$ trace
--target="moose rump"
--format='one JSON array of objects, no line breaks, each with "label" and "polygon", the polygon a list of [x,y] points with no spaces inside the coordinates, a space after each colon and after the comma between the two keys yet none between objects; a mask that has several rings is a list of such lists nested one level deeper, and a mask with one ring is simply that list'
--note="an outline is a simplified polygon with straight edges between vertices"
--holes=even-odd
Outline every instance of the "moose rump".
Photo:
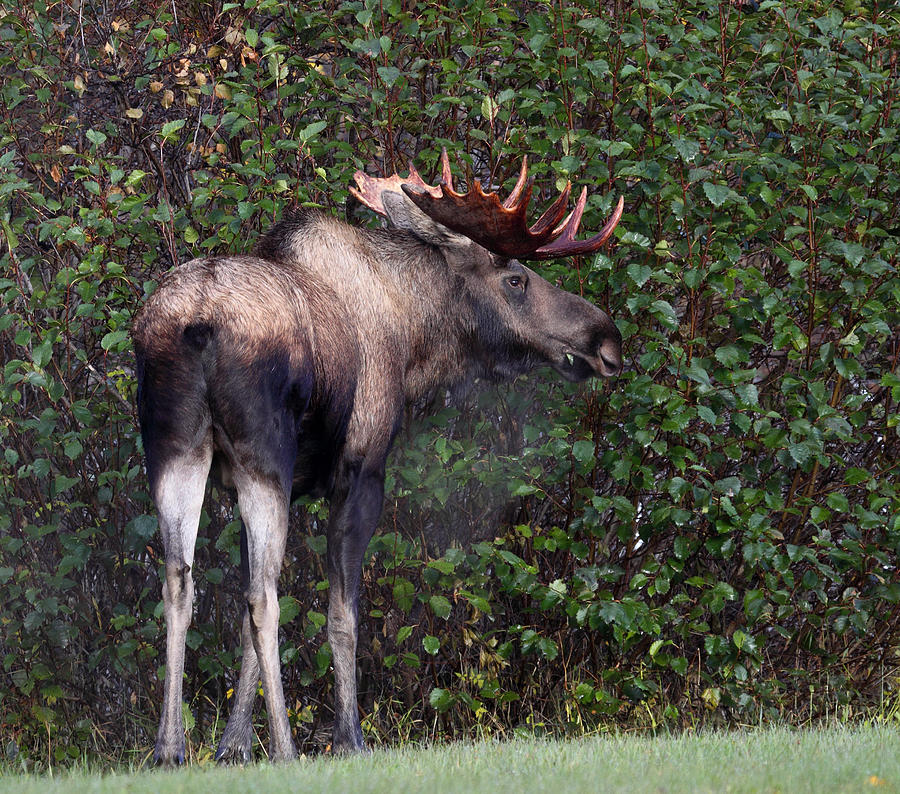
[{"label": "moose rump", "polygon": [[621,335],[606,314],[583,299],[554,287],[515,259],[564,256],[596,250],[609,237],[621,213],[622,202],[601,233],[584,242],[574,240],[587,192],[564,220],[568,190],[533,227],[523,221],[530,192],[525,165],[513,194],[502,204],[476,182],[468,194],[455,193],[445,152],[441,186],[429,187],[412,168],[408,178],[373,179],[357,172],[358,199],[390,221],[388,230],[359,229],[313,210],[288,217],[263,238],[254,255],[195,259],[170,271],[139,312],[132,327],[138,374],[138,408],[151,492],[157,508],[165,556],[163,594],[167,629],[164,698],[154,755],[161,764],[183,763],[185,748],[181,711],[185,637],[191,619],[194,549],[206,483],[211,471],[223,485],[236,489],[241,515],[242,581],[246,602],[242,626],[243,657],[234,705],[215,757],[245,762],[251,757],[253,703],[261,679],[269,717],[270,759],[295,757],[282,686],[277,642],[279,609],[276,585],[284,553],[291,496],[303,493],[328,496],[327,563],[329,583],[328,633],[335,675],[335,716],[332,747],[337,752],[364,748],[357,707],[355,667],[361,561],[381,513],[386,459],[400,424],[404,405],[444,387],[476,378],[507,379],[543,365],[572,381],[617,374],[621,367]]}]

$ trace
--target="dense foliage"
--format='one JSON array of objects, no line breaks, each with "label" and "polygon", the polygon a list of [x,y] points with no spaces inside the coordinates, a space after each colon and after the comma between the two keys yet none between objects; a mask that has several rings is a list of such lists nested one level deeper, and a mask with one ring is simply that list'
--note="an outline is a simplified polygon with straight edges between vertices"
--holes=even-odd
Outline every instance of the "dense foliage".
[{"label": "dense foliage", "polygon": [[[627,207],[614,244],[595,258],[542,265],[543,274],[609,308],[626,338],[627,370],[618,380],[572,388],[545,376],[479,389],[412,413],[391,460],[385,514],[365,572],[360,664],[364,729],[370,742],[525,731],[581,732],[618,724],[689,726],[712,721],[801,720],[827,713],[896,708],[900,530],[900,281],[899,14],[892,3],[824,0],[594,0],[503,4],[494,0],[326,0],[322,3],[0,0],[0,593],[0,729],[8,756],[53,763],[88,752],[113,756],[150,747],[161,696],[160,549],[136,432],[129,320],[158,277],[177,262],[210,252],[245,251],[289,202],[317,203],[362,224],[376,220],[346,200],[353,170],[402,170],[411,156],[427,176],[446,145],[471,176],[508,189],[525,152],[545,203],[568,178],[593,188],[584,226],[597,229],[620,193]],[[240,597],[236,522],[229,496],[212,489],[202,523],[185,687],[191,752],[205,757],[221,729],[235,678]],[[324,503],[296,504],[282,586],[284,680],[298,741],[306,751],[322,748],[330,719],[330,652],[325,640]]]}]

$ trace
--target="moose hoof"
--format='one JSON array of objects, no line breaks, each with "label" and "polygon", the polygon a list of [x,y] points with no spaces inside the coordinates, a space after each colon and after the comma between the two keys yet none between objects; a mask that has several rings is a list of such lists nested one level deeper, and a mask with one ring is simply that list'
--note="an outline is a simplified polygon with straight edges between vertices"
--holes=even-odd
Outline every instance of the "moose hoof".
[{"label": "moose hoof", "polygon": [[364,744],[360,731],[359,735],[353,735],[349,737],[343,738],[334,737],[331,748],[331,754],[337,755],[370,754],[371,750]]},{"label": "moose hoof", "polygon": [[288,747],[280,749],[270,748],[269,755],[269,759],[271,763],[284,763],[296,760],[297,756],[296,748],[292,744]]},{"label": "moose hoof", "polygon": [[215,754],[215,761],[223,765],[246,765],[252,760],[250,745],[241,743],[229,744],[222,742],[218,747]]},{"label": "moose hoof", "polygon": [[337,756],[366,755],[371,753],[371,750],[364,745],[360,746],[348,745],[332,745],[331,750],[331,754]]},{"label": "moose hoof", "polygon": [[185,746],[183,740],[180,745],[168,746],[166,743],[158,742],[155,747],[153,755],[155,764],[162,767],[173,767],[183,765],[185,760]]}]

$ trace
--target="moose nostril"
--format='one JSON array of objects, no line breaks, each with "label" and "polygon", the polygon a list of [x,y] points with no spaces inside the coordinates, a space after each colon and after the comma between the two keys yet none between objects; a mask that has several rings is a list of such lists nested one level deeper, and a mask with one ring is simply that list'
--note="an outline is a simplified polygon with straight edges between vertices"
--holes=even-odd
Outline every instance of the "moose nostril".
[{"label": "moose nostril", "polygon": [[599,352],[599,357],[605,366],[606,370],[604,374],[608,376],[618,375],[622,370],[622,353],[620,344],[616,340],[608,339],[602,343]]},{"label": "moose nostril", "polygon": [[618,375],[622,369],[622,362],[618,359],[613,360],[602,354],[600,357],[605,365],[607,371],[603,373],[609,376]]}]

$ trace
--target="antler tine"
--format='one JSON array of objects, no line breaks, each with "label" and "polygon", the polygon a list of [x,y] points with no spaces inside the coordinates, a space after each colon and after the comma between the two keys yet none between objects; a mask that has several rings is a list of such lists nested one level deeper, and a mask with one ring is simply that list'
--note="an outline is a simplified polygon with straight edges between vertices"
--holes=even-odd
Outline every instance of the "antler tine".
[{"label": "antler tine", "polygon": [[531,257],[535,259],[545,259],[578,255],[591,253],[597,250],[608,240],[619,221],[623,212],[624,204],[624,197],[620,197],[615,210],[599,233],[584,241],[576,241],[575,237],[586,205],[587,195],[587,189],[585,186],[573,210],[561,226],[554,231],[560,233],[554,241],[537,249]]},{"label": "antler tine", "polygon": [[564,230],[557,226],[566,213],[566,209],[571,190],[571,183],[567,181],[567,183],[557,200],[553,203],[530,229],[533,234],[540,234],[549,229],[553,230],[551,240]]},{"label": "antler tine", "polygon": [[520,174],[512,191],[502,205],[506,208],[512,208],[518,200],[526,184],[527,178],[527,156],[523,156],[523,159]]},{"label": "antler tine", "polygon": [[446,147],[442,147],[441,162],[441,182],[448,190],[453,191],[453,187],[452,174]]}]

